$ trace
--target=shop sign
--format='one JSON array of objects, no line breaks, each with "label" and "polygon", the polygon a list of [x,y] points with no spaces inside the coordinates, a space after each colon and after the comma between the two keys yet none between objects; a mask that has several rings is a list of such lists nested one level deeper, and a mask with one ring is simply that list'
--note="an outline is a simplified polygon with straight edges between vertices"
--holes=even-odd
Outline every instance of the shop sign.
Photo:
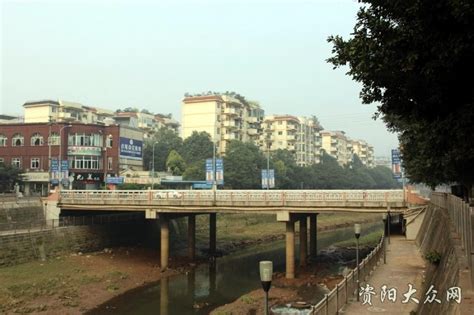
[{"label": "shop sign", "polygon": [[23,174],[24,181],[31,182],[48,182],[49,180],[49,176],[48,172],[28,172]]},{"label": "shop sign", "polygon": [[123,158],[129,159],[142,160],[143,142],[139,140],[120,137],[120,157]]},{"label": "shop sign", "polygon": [[69,146],[68,149],[68,155],[79,155],[100,156],[101,154],[102,148],[100,147],[86,146]]}]

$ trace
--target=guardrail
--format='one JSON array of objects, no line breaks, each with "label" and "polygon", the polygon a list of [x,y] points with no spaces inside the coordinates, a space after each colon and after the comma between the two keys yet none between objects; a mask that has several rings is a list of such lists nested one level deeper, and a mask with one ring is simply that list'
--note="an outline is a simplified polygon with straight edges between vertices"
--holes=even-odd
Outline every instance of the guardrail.
[{"label": "guardrail", "polygon": [[144,191],[130,190],[115,190],[111,191],[99,190],[62,190],[60,196],[60,202],[78,202],[85,201],[89,202],[98,201],[111,201],[118,202],[122,201],[153,202],[171,202],[184,201],[196,203],[203,202],[222,202],[231,203],[235,202],[258,203],[269,203],[281,205],[286,205],[287,203],[304,202],[362,202],[405,203],[405,194],[403,190],[269,190],[219,190],[215,191],[209,190],[148,190]]},{"label": "guardrail", "polygon": [[461,237],[461,247],[466,254],[469,266],[472,266],[474,251],[472,238],[474,218],[474,209],[467,203],[463,199],[451,194],[439,192],[433,192],[431,195],[431,203],[439,208],[446,209],[457,234]]},{"label": "guardrail", "polygon": [[348,303],[350,297],[356,297],[357,291],[357,274],[359,273],[360,286],[362,286],[362,282],[366,281],[371,272],[374,270],[383,255],[383,249],[385,244],[383,235],[381,239],[375,248],[360,262],[359,266],[353,269],[342,281],[337,284],[335,288],[328,293],[313,309],[311,314],[318,315],[329,315],[338,314],[344,305]]}]

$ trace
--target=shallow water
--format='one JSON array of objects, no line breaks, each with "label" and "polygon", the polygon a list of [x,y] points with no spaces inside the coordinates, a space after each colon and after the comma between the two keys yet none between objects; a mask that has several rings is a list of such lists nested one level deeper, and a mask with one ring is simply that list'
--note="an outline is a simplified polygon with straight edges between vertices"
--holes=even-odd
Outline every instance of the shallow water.
[{"label": "shallow water", "polygon": [[[213,309],[224,304],[230,303],[239,297],[251,291],[261,287],[258,271],[258,263],[262,260],[272,260],[274,265],[274,272],[284,272],[285,256],[284,241],[277,241],[268,244],[255,246],[217,259],[215,263],[204,264],[199,266],[187,274],[178,275],[168,278],[164,278],[157,283],[133,290],[113,299],[96,309],[88,314],[177,314],[183,315],[190,314],[207,314]],[[318,250],[324,249],[337,242],[354,238],[353,227],[349,227],[330,231],[318,233]],[[312,287],[310,302],[318,301],[324,296],[325,290],[319,287]],[[366,233],[382,229],[382,225],[378,223],[371,223],[363,227]]]}]

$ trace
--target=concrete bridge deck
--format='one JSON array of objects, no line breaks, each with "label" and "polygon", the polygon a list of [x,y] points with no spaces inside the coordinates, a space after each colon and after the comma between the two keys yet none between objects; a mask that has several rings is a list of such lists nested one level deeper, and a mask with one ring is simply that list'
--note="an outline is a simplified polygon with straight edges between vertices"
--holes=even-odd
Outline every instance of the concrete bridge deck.
[{"label": "concrete bridge deck", "polygon": [[230,213],[256,212],[261,213],[277,213],[281,211],[288,211],[292,213],[300,213],[328,211],[386,212],[388,207],[393,212],[403,212],[407,207],[405,190],[219,190],[215,191],[207,190],[179,190],[175,191],[163,190],[149,190],[145,191],[127,190],[104,191],[98,190],[63,190],[60,194],[58,206],[63,209],[74,210],[108,210],[141,211],[150,210],[158,212],[174,213],[178,212],[199,213],[207,212]]}]

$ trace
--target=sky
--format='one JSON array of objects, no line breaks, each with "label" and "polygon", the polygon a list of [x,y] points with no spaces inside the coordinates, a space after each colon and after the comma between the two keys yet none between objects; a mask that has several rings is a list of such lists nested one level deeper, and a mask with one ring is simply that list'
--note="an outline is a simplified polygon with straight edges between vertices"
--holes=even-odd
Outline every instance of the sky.
[{"label": "sky", "polygon": [[22,104],[27,101],[42,99],[66,100],[113,110],[128,107],[144,108],[156,113],[171,113],[180,121],[181,102],[185,92],[196,93],[211,91],[234,91],[260,103],[266,114],[290,114],[300,116],[316,115],[326,130],[343,130],[351,138],[365,140],[374,146],[376,155],[388,156],[391,149],[398,146],[396,135],[388,132],[381,120],[375,121],[371,118],[376,110],[376,105],[363,105],[358,97],[361,85],[346,75],[347,68],[335,69],[325,60],[331,56],[331,45],[326,41],[329,35],[341,35],[348,39],[354,26],[359,5],[356,0],[279,0],[200,0],[150,1],[94,0],[0,0],[1,31],[0,62],[0,113],[22,115]]}]

